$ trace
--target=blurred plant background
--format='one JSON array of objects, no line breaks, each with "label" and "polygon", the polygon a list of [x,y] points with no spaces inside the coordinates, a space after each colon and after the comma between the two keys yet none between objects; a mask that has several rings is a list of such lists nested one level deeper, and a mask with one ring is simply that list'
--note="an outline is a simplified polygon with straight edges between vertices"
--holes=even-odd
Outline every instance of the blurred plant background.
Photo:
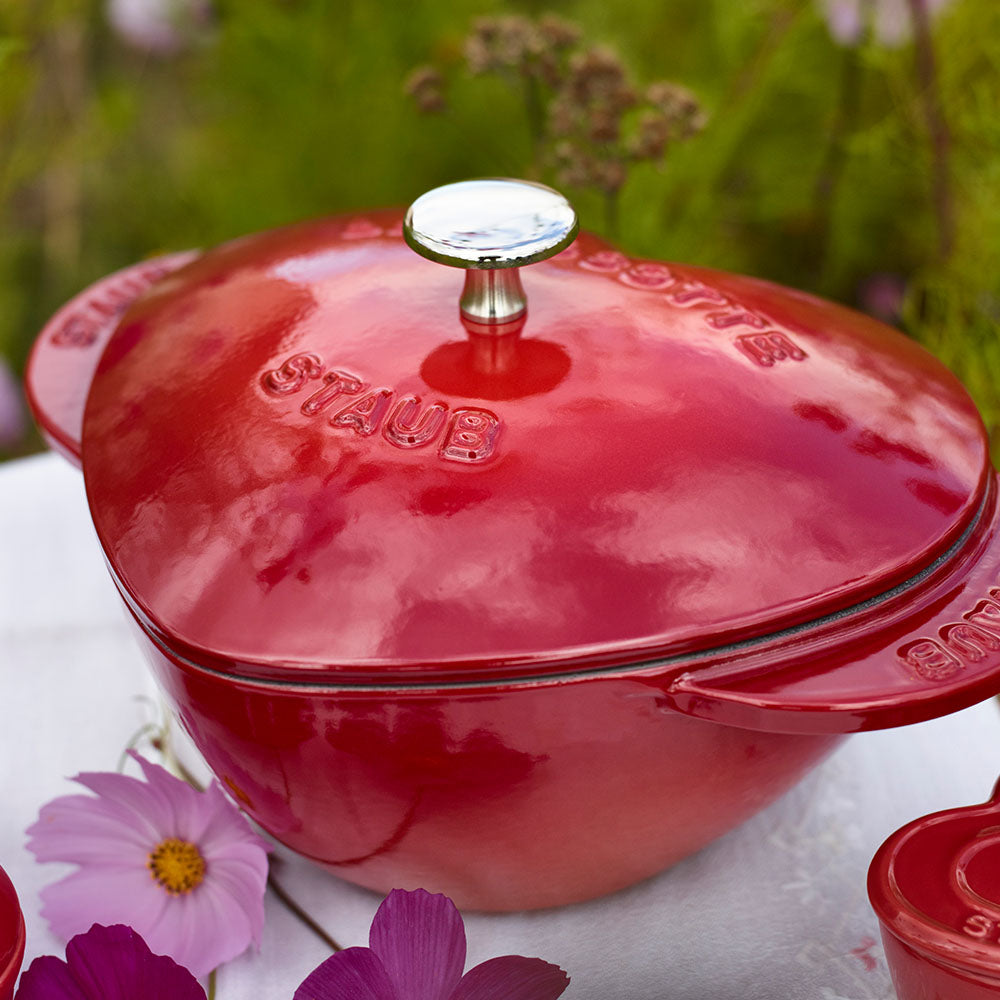
[{"label": "blurred plant background", "polygon": [[561,0],[513,2],[414,0],[405,5],[354,0],[0,0],[0,458],[41,448],[16,386],[33,336],[56,308],[88,283],[119,267],[163,251],[200,246],[307,217],[406,202],[439,183],[478,175],[522,175],[554,183],[571,196],[586,227],[608,236],[631,254],[747,272],[836,298],[898,325],[941,357],[969,386],[1000,444],[1000,2],[989,0]]}]

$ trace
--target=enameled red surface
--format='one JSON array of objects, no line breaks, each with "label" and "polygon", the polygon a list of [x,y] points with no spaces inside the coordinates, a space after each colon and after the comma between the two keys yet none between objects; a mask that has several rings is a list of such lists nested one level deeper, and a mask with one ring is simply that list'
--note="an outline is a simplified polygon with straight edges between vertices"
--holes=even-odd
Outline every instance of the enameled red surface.
[{"label": "enameled red surface", "polygon": [[881,935],[895,990],[896,1000],[997,1000],[1000,996],[1000,981],[995,976],[972,972],[937,962],[903,943],[883,927]]},{"label": "enameled red surface", "polygon": [[882,925],[883,939],[900,1000],[985,1000],[1000,997],[1000,785],[987,804],[939,812],[912,822],[889,838],[874,857],[868,876],[869,897]]},{"label": "enameled red surface", "polygon": [[188,665],[160,649],[140,630],[139,640],[169,701],[215,774],[243,809],[279,840],[347,880],[384,892],[396,887],[445,892],[463,909],[514,910],[566,904],[611,892],[659,872],[737,825],[782,794],[834,748],[842,737],[770,734],[714,724],[673,712],[654,689],[635,679],[611,676],[458,692],[339,690],[246,682]]},{"label": "enameled red surface", "polygon": [[322,221],[241,240],[205,254],[138,300],[109,342],[94,379],[84,425],[85,475],[96,527],[118,582],[146,625],[184,653],[239,674],[281,672],[378,682],[509,677],[686,655],[818,618],[899,585],[946,551],[973,520],[990,480],[984,429],[967,394],[943,366],[903,335],[845,309],[759,281],[692,268],[630,261],[588,236],[559,257],[524,270],[529,316],[520,337],[469,336],[458,319],[461,272],[417,258],[398,236],[398,215]]},{"label": "enameled red surface", "polygon": [[1000,507],[995,483],[973,528],[950,555],[918,579],[886,596],[807,627],[719,651],[690,663],[673,663],[659,673],[668,701],[678,710],[729,724],[787,732],[848,732],[910,724],[953,712],[996,694],[1000,685]]},{"label": "enameled red surface", "polygon": [[126,308],[150,286],[197,256],[197,251],[184,251],[152,258],[114,273],[87,288],[64,305],[47,323],[36,340],[26,367],[25,386],[27,399],[41,431],[49,444],[75,465],[80,466],[81,439],[84,409],[93,374],[102,353]]},{"label": "enameled red surface", "polygon": [[[849,731],[904,723],[953,711],[1000,689],[1000,507],[981,422],[964,390],[940,364],[902,335],[845,309],[755,280],[689,267],[632,261],[587,235],[562,255],[524,270],[528,322],[499,336],[460,324],[461,273],[415,256],[400,239],[398,212],[314,222],[237,241],[203,255],[145,291],[122,317],[99,358],[81,353],[73,393],[88,398],[79,453],[103,550],[161,685],[214,772],[255,820],[291,847],[363,886],[439,888],[464,906],[503,909],[555,905],[608,892],[662,869],[740,822],[791,786]],[[43,422],[64,403],[42,396],[35,403]]]},{"label": "enameled red surface", "polygon": [[0,867],[0,1000],[11,1000],[21,967],[25,946],[25,924],[15,889],[6,873]]}]

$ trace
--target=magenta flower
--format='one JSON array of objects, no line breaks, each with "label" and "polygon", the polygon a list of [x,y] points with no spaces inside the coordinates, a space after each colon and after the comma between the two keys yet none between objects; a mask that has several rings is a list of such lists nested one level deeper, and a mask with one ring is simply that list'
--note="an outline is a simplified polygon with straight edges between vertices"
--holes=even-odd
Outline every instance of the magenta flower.
[{"label": "magenta flower", "polygon": [[142,937],[129,927],[118,925],[108,927],[95,925],[86,933],[73,937],[66,946],[66,962],[52,956],[36,958],[22,975],[15,1000],[153,1000],[205,1000],[205,992],[191,973],[168,957],[153,954]]},{"label": "magenta flower", "polygon": [[313,971],[295,992],[293,1000],[500,1000],[554,1000],[563,993],[570,980],[559,967],[535,958],[505,956],[491,959],[462,974],[466,955],[466,939],[462,918],[449,897],[419,889],[411,892],[393,889],[380,906],[371,925],[368,948],[352,947],[333,955]]},{"label": "magenta flower", "polygon": [[79,865],[79,870],[42,890],[43,914],[56,934],[68,939],[95,924],[127,923],[136,929],[156,953],[169,956],[200,977],[259,941],[264,919],[263,897],[267,881],[267,843],[257,836],[216,784],[201,793],[133,752],[144,773],[145,781],[114,773],[84,773],[73,779],[96,794],[63,796],[42,807],[38,821],[28,829],[28,847],[39,861],[62,861]]}]

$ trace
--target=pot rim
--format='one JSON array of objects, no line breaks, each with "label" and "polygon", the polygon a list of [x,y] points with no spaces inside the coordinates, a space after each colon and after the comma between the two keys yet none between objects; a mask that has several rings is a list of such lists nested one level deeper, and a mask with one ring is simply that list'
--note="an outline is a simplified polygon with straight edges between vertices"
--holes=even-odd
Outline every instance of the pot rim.
[{"label": "pot rim", "polygon": [[914,940],[901,932],[899,923],[889,923],[879,915],[880,927],[883,934],[889,935],[901,945],[911,951],[922,960],[946,973],[966,976],[973,975],[984,978],[982,985],[993,988],[1000,985],[1000,979],[997,975],[996,959],[984,955],[975,957],[970,953],[963,953],[961,962],[955,957],[963,943],[960,935],[948,935],[951,946],[950,951],[943,942],[938,942],[936,946],[924,941]]},{"label": "pot rim", "polygon": [[961,671],[953,678],[916,678],[902,675],[902,692],[892,690],[880,701],[844,690],[821,705],[796,702],[794,678],[791,697],[782,699],[781,690],[766,692],[755,700],[740,693],[746,681],[793,671],[796,665],[825,655],[828,673],[846,670],[848,679],[860,672],[859,651],[886,659],[918,629],[926,632],[928,613],[940,619],[942,595],[953,598],[944,615],[954,606],[953,592],[980,566],[986,545],[1000,549],[998,488],[992,481],[976,515],[949,550],[904,582],[879,595],[832,614],[768,634],[704,650],[667,656],[624,659],[630,650],[621,648],[616,659],[560,661],[519,661],[482,672],[448,670],[433,674],[422,664],[411,664],[411,673],[390,672],[384,664],[367,663],[326,666],[271,662],[233,663],[176,642],[144,615],[112,570],[112,576],[137,627],[157,649],[182,668],[212,676],[241,687],[302,692],[355,694],[392,692],[422,694],[497,691],[607,679],[632,679],[656,689],[666,709],[748,729],[808,734],[839,733],[896,726],[933,718],[968,706],[998,691],[997,664],[983,671]]},{"label": "pot rim", "polygon": [[[919,587],[959,554],[982,523],[990,498],[989,494],[981,504],[972,521],[948,550],[911,577],[884,592],[823,616],[750,638],[686,652],[636,659],[621,659],[612,653],[590,666],[583,666],[585,655],[577,653],[558,659],[510,658],[511,673],[482,673],[454,676],[457,671],[437,677],[422,670],[420,674],[390,674],[391,665],[372,660],[318,668],[307,680],[300,679],[304,664],[279,664],[263,661],[233,661],[231,669],[226,669],[223,660],[204,650],[176,644],[145,615],[114,571],[110,570],[117,588],[137,623],[156,645],[198,669],[245,682],[301,688],[385,691],[394,690],[428,690],[509,686],[581,679],[600,675],[633,674],[662,670],[677,664],[689,665],[742,651],[753,650],[793,638],[811,630],[824,627],[872,610]],[[530,673],[512,672],[516,664],[537,664],[539,671]],[[387,679],[379,681],[368,680],[381,670]],[[198,660],[198,656],[216,663],[212,666]],[[338,669],[338,674],[328,675],[323,670]],[[623,644],[619,653],[626,654],[629,648]],[[355,675],[347,671],[352,667],[358,671]],[[582,663],[574,670],[572,663]]]}]

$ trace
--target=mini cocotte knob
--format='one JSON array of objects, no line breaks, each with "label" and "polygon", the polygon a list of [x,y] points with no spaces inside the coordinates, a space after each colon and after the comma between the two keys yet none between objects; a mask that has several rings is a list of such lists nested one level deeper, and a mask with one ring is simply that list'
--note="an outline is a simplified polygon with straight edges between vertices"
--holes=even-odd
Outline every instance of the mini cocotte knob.
[{"label": "mini cocotte knob", "polygon": [[460,300],[461,315],[471,322],[488,326],[507,324],[524,316],[527,304],[518,269],[556,255],[573,241],[579,229],[576,213],[562,194],[541,184],[505,178],[486,178],[443,185],[424,194],[411,205],[404,220],[403,235],[409,247],[430,260],[466,270],[466,280]]}]

